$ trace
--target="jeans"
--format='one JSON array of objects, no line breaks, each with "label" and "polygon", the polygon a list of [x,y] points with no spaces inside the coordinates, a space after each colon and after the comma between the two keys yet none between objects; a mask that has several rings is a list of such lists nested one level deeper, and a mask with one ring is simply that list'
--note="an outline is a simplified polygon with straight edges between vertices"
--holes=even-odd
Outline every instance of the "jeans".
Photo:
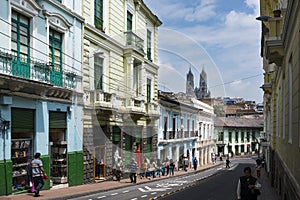
[{"label": "jeans", "polygon": [[136,173],[131,172],[130,175],[131,184],[132,183],[136,183]]},{"label": "jeans", "polygon": [[170,166],[170,175],[173,176],[174,176],[174,166]]},{"label": "jeans", "polygon": [[37,177],[33,177],[34,185],[35,193],[38,194],[39,194],[39,192],[43,186],[44,184],[44,179],[43,181],[42,176],[35,176]]}]

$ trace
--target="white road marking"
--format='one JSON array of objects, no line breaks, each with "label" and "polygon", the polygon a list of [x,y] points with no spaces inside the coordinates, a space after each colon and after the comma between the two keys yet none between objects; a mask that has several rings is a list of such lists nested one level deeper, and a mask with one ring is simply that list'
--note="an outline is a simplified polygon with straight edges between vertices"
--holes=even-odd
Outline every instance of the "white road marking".
[{"label": "white road marking", "polygon": [[133,200],[137,200],[137,198],[132,198],[134,199],[130,199]]},{"label": "white road marking", "polygon": [[144,190],[144,188],[137,188],[142,192],[154,192],[157,191],[155,192],[160,191],[165,191],[169,189],[173,189],[171,188],[151,188],[147,186],[146,185]]},{"label": "white road marking", "polygon": [[122,192],[124,193],[128,193],[130,191],[128,190],[124,191]]},{"label": "white road marking", "polygon": [[147,197],[147,195],[142,195],[144,196],[140,196],[143,198]]},{"label": "white road marking", "polygon": [[114,196],[118,194],[119,193],[115,193],[111,194],[111,196]]},{"label": "white road marking", "polygon": [[105,196],[99,196],[101,197],[97,197],[97,199],[101,199],[107,197]]},{"label": "white road marking", "polygon": [[155,193],[157,192],[153,192],[153,193],[150,194],[152,195],[157,194]]}]

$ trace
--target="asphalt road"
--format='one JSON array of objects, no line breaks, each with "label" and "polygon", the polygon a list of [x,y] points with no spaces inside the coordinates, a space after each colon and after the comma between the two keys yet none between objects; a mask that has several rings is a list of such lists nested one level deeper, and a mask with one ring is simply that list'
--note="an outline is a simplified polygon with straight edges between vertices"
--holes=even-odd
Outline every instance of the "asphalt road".
[{"label": "asphalt road", "polygon": [[[232,160],[233,167],[229,169],[225,169],[225,166],[217,166],[201,172],[193,174],[188,174],[185,176],[171,178],[152,182],[146,182],[145,184],[135,185],[134,184],[130,187],[112,190],[110,191],[98,193],[73,199],[77,200],[100,200],[98,199],[107,200],[124,200],[155,199],[159,198],[164,199],[181,200],[187,198],[190,200],[194,199],[213,200],[232,200],[236,199],[235,197],[237,181],[242,172],[243,168],[254,162],[252,159],[246,159],[242,160]],[[238,165],[235,163],[242,163],[241,162],[249,164]]]}]

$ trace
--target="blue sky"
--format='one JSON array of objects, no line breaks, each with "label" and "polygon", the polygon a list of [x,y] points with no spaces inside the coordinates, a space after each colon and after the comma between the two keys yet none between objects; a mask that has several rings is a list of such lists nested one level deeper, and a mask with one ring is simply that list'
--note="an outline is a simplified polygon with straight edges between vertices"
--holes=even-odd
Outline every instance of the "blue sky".
[{"label": "blue sky", "polygon": [[260,56],[260,22],[254,19],[259,15],[259,0],[150,0],[144,0],[145,4],[160,18],[163,24],[159,29],[159,63],[160,67],[159,72],[159,89],[169,90],[174,92],[185,91],[185,84],[186,74],[191,66],[194,77],[195,86],[199,85],[199,75],[203,67],[207,73],[208,77],[208,86],[211,90],[212,96],[223,96],[242,97],[248,100],[254,100],[257,102],[262,102],[263,91],[259,88],[263,83],[263,79],[262,60]]}]

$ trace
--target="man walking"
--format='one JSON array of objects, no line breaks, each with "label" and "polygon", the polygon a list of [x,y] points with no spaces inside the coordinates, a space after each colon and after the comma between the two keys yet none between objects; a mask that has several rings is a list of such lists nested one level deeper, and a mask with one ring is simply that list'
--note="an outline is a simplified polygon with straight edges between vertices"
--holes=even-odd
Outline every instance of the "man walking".
[{"label": "man walking", "polygon": [[130,164],[130,177],[131,183],[136,183],[137,169],[138,168],[137,163],[133,157]]},{"label": "man walking", "polygon": [[245,169],[244,167],[244,176],[242,176],[239,178],[237,190],[237,199],[240,200],[257,200],[257,196],[260,195],[260,190],[258,189],[262,186],[257,182],[257,179],[252,176],[251,173],[251,169],[250,167],[246,167]]},{"label": "man walking", "polygon": [[34,197],[36,197],[40,196],[39,193],[44,184],[43,177],[43,175],[47,175],[46,174],[44,170],[42,161],[40,159],[41,154],[40,153],[36,153],[33,160],[32,160],[31,164],[32,172],[32,176],[34,184]]},{"label": "man walking", "polygon": [[197,170],[197,166],[198,162],[196,156],[193,161],[193,164],[194,170]]}]

